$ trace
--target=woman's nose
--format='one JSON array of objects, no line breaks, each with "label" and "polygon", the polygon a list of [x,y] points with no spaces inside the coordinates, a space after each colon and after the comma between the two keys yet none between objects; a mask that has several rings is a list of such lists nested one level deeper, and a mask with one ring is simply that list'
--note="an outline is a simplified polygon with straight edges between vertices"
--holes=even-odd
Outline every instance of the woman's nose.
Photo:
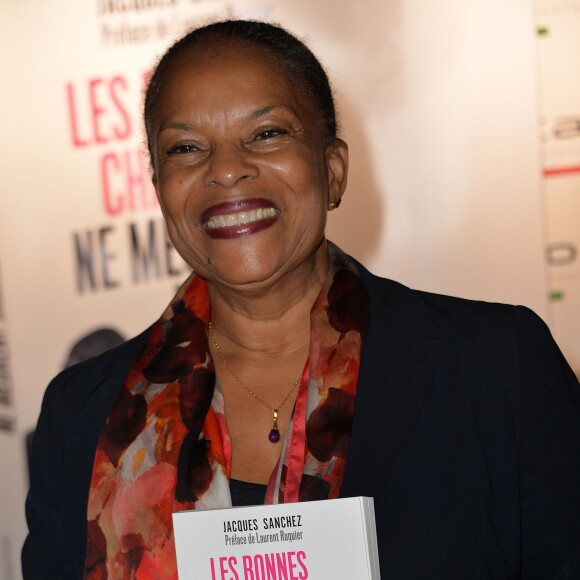
[{"label": "woman's nose", "polygon": [[227,188],[231,188],[235,186],[242,180],[257,177],[259,173],[258,165],[251,159],[251,154],[238,147],[227,145],[220,145],[214,149],[208,161],[204,182],[206,186],[220,185]]}]

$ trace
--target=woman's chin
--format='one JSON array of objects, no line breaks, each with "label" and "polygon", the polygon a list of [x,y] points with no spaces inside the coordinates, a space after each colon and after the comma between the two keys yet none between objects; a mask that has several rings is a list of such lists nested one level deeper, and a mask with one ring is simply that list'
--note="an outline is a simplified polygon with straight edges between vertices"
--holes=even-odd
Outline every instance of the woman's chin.
[{"label": "woman's chin", "polygon": [[[207,278],[210,285],[226,288],[248,298],[258,298],[270,293],[272,298],[274,294],[284,301],[286,296],[291,300],[298,290],[302,294],[315,278],[324,277],[327,269],[326,263],[322,261],[319,267],[315,252],[306,260],[296,262],[295,256],[288,256],[284,258],[272,259],[272,255],[243,264],[239,261],[235,265],[231,262],[221,264],[217,258],[212,266],[213,270]],[[318,275],[314,272],[318,267],[320,271]]]},{"label": "woman's chin", "polygon": [[290,256],[275,255],[271,252],[256,252],[249,253],[230,253],[223,255],[217,252],[211,259],[211,264],[206,269],[208,282],[243,293],[259,294],[271,290],[277,285],[286,283],[287,278],[293,270]]},{"label": "woman's chin", "polygon": [[313,236],[296,236],[302,243],[290,243],[289,236],[269,234],[277,228],[269,228],[258,233],[237,238],[205,240],[203,244],[197,244],[198,248],[203,247],[203,252],[198,253],[188,261],[196,272],[210,283],[244,292],[252,292],[269,289],[280,283],[293,286],[297,283],[308,285],[308,278],[315,276],[313,271],[319,269],[326,273],[326,249],[323,235]]}]

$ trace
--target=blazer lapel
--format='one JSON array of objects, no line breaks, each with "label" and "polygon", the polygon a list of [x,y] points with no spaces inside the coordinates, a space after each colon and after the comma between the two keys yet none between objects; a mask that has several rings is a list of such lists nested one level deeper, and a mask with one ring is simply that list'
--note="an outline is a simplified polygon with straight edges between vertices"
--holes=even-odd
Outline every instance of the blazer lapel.
[{"label": "blazer lapel", "polygon": [[341,492],[341,496],[375,496],[389,479],[398,452],[404,445],[419,416],[437,368],[437,363],[423,352],[433,352],[432,345],[437,342],[435,329],[429,312],[412,291],[393,282],[377,279],[364,270],[363,275],[371,300],[371,327],[364,343],[358,382],[355,415]]},{"label": "blazer lapel", "polygon": [[401,448],[419,416],[437,366],[434,363],[401,346],[385,336],[383,341],[384,355],[371,361],[364,360],[360,370],[355,415],[341,495],[347,496],[360,495],[375,496],[385,483],[390,474],[397,451]]}]

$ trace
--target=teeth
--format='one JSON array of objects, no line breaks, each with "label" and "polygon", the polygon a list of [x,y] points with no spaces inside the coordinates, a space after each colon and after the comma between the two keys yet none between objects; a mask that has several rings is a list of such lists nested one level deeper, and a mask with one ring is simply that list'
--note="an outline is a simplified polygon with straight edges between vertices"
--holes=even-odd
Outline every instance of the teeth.
[{"label": "teeth", "polygon": [[245,224],[263,219],[267,219],[276,216],[278,212],[274,207],[268,207],[266,208],[260,208],[256,210],[242,211],[230,214],[216,216],[211,218],[206,222],[205,227],[209,229],[213,229],[223,227],[230,227]]}]

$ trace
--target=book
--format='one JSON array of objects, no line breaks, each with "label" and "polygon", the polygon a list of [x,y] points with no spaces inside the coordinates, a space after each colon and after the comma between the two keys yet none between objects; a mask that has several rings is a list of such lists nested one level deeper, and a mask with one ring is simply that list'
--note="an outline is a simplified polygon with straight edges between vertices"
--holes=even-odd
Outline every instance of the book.
[{"label": "book", "polygon": [[338,499],[286,504],[252,506],[210,510],[193,510],[174,513],[173,518],[179,580],[308,580],[380,580],[373,499],[368,497]]}]

